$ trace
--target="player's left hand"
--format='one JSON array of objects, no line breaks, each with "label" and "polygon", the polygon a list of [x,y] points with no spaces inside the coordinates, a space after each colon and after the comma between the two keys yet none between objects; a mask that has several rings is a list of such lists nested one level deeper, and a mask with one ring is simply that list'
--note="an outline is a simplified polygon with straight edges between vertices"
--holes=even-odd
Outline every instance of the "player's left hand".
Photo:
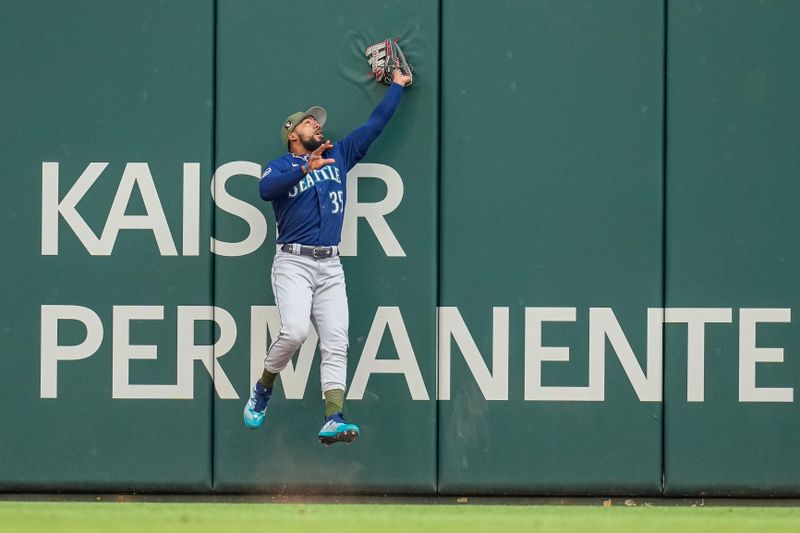
[{"label": "player's left hand", "polygon": [[408,62],[405,54],[399,44],[399,38],[385,39],[367,47],[365,51],[372,73],[376,80],[388,85],[395,83],[405,87],[410,86],[413,81],[413,68]]},{"label": "player's left hand", "polygon": [[404,74],[400,68],[395,68],[392,73],[393,78],[393,82],[403,86],[410,84],[412,80],[412,76]]}]

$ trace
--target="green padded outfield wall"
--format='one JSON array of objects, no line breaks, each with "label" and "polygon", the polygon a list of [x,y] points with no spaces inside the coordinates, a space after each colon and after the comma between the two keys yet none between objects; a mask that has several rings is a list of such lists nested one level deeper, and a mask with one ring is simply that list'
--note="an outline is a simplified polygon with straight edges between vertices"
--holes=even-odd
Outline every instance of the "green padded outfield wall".
[{"label": "green padded outfield wall", "polygon": [[[442,493],[621,493],[658,494],[661,486],[661,442],[660,363],[647,365],[648,308],[662,305],[662,114],[663,4],[657,1],[569,2],[470,2],[451,0],[444,3],[443,20],[440,333],[454,329],[449,352],[440,347],[440,397],[447,386],[450,397],[439,404],[439,486]],[[640,399],[601,328],[618,323],[625,338],[613,333],[616,349],[629,342],[628,364],[648,374]],[[590,377],[590,307],[592,311],[594,371]]]},{"label": "green padded outfield wall", "polygon": [[190,357],[210,342],[210,322],[192,319],[211,304],[211,261],[208,243],[212,215],[209,183],[212,163],[213,14],[211,1],[4,1],[0,2],[0,47],[2,118],[0,122],[3,250],[0,392],[3,408],[0,414],[0,488],[27,490],[153,490],[208,491],[211,487],[211,379],[200,363],[193,364]]},{"label": "green padded outfield wall", "polygon": [[[218,491],[434,492],[436,487],[436,410],[435,395],[436,217],[438,180],[438,2],[404,1],[402,11],[387,3],[343,2],[266,2],[225,0],[218,2],[217,95],[217,204],[215,238],[237,244],[250,238],[254,243],[230,246],[230,253],[215,255],[215,302],[236,317],[239,332],[231,355],[219,359],[235,387],[238,399],[217,398],[215,405],[214,482]],[[350,312],[349,388],[345,414],[363,430],[357,445],[322,448],[316,437],[324,416],[319,377],[319,355],[313,335],[278,381],[264,428],[252,432],[242,424],[242,410],[253,381],[261,373],[265,351],[280,328],[265,328],[275,311],[269,274],[275,250],[275,220],[272,205],[259,199],[257,179],[266,163],[286,153],[278,132],[288,114],[319,104],[329,112],[325,135],[335,141],[364,123],[387,89],[370,78],[363,50],[371,43],[395,35],[414,53],[418,80],[404,96],[394,117],[362,162],[348,174],[348,215],[354,225],[344,231],[342,259],[346,277]],[[258,210],[256,229],[221,207],[223,175],[241,171],[226,181],[225,194]]]},{"label": "green padded outfield wall", "polygon": [[800,262],[800,151],[798,147],[800,116],[800,81],[798,28],[800,4],[790,1],[669,1],[667,258],[666,294],[668,306],[707,308],[693,319],[695,335],[705,332],[705,339],[688,340],[687,325],[668,325],[665,339],[669,357],[666,362],[665,488],[668,495],[797,495],[800,491],[800,460],[797,453],[800,423],[796,389],[800,380],[800,331],[797,320]]},{"label": "green padded outfield wall", "polygon": [[[0,490],[479,494],[799,495],[798,331],[792,316],[797,298],[800,88],[797,35],[800,7],[793,1],[720,0],[438,1],[305,3],[248,0],[44,1],[0,0],[0,157],[2,244],[0,347]],[[277,130],[290,112],[319,104],[329,110],[328,135],[336,141],[362,123],[386,91],[367,74],[363,47],[393,34],[401,36],[418,74],[390,125],[349,177],[347,221],[342,250],[350,303],[349,415],[364,431],[357,445],[322,448],[315,439],[322,420],[318,352],[312,337],[279,383],[265,428],[251,432],[242,425],[241,410],[278,324],[269,278],[276,230],[272,207],[258,197],[257,178],[266,162],[282,153]]]}]

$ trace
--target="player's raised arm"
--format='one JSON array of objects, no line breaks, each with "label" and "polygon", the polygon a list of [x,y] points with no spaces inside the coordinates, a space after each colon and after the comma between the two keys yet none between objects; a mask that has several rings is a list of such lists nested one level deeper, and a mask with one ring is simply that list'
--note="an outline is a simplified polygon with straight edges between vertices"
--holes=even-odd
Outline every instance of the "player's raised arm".
[{"label": "player's raised arm", "polygon": [[366,123],[355,130],[349,135],[340,141],[341,150],[348,170],[364,157],[372,143],[382,132],[397,108],[404,90],[406,76],[396,70],[399,82],[391,84],[385,96],[371,114]]},{"label": "player's raised arm", "polygon": [[343,163],[348,170],[364,157],[372,143],[381,133],[393,115],[399,104],[404,88],[410,85],[413,81],[412,68],[407,62],[406,58],[396,39],[386,39],[367,48],[366,53],[375,79],[389,85],[389,89],[383,99],[373,111],[366,123],[352,132],[339,143],[340,149],[344,159]]}]

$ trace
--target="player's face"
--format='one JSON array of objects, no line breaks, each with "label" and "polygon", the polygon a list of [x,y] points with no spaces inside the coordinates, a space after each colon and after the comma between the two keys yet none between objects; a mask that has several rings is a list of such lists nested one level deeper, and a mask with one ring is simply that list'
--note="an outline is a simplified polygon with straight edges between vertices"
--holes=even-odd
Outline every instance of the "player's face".
[{"label": "player's face", "polygon": [[293,132],[297,135],[300,142],[306,150],[312,151],[322,145],[324,138],[322,129],[317,120],[310,116],[303,119],[295,128]]}]

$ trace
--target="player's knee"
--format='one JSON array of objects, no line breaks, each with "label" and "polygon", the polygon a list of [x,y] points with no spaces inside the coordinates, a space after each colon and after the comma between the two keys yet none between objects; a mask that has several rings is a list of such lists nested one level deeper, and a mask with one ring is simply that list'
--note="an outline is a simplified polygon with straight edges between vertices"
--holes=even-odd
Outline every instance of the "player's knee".
[{"label": "player's knee", "polygon": [[341,358],[346,360],[348,351],[348,342],[328,342],[326,343],[320,342],[320,351],[324,353],[330,357],[337,358]]},{"label": "player's knee", "polygon": [[308,324],[285,324],[281,331],[281,335],[285,340],[285,341],[296,349],[306,340],[309,328]]}]

